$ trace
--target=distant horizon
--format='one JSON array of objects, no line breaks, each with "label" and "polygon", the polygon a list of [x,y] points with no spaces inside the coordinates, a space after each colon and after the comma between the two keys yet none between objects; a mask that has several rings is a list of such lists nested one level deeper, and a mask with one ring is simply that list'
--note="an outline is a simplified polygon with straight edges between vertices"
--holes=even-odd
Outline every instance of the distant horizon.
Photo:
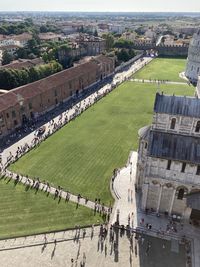
[{"label": "distant horizon", "polygon": [[102,1],[96,0],[55,0],[20,0],[20,2],[17,0],[5,0],[0,5],[0,11],[3,12],[87,12],[110,12],[115,13],[119,12],[126,13],[133,13],[137,12],[141,13],[152,12],[152,13],[159,12],[184,12],[188,13],[189,12],[193,13],[200,12],[200,1],[192,0],[188,1],[184,0],[167,0],[169,1],[161,0],[152,0],[150,3],[149,0],[142,0],[134,2],[131,0],[122,0],[124,1],[116,0],[100,0]]},{"label": "distant horizon", "polygon": [[11,10],[13,11],[5,10],[0,10],[0,13],[15,13],[19,12],[23,13],[30,12],[36,12],[41,13],[45,12],[54,13],[117,13],[121,14],[134,13],[165,13],[163,14],[172,13],[181,13],[188,14],[193,13],[200,14],[200,11],[84,11],[76,10],[68,11],[54,10],[56,11],[50,10]]}]

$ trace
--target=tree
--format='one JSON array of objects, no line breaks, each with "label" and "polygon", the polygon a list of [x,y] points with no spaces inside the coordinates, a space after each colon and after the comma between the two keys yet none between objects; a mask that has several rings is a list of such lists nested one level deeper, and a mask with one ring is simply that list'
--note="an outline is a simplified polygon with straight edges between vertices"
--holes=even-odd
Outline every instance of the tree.
[{"label": "tree", "polygon": [[3,52],[2,61],[2,65],[4,65],[8,64],[13,60],[13,56],[6,51]]},{"label": "tree", "polygon": [[98,33],[97,29],[95,29],[94,36],[97,37],[98,37]]},{"label": "tree", "polygon": [[40,31],[41,33],[45,33],[48,32],[48,28],[44,25],[40,26]]},{"label": "tree", "polygon": [[132,49],[123,49],[125,48],[122,49],[116,53],[118,61],[122,62],[121,61],[125,62],[129,60],[135,56],[135,51]]},{"label": "tree", "polygon": [[132,41],[121,38],[119,40],[115,42],[114,47],[118,48],[122,48],[129,49],[133,47],[133,42]]},{"label": "tree", "polygon": [[127,51],[125,50],[127,49],[122,49],[121,51],[117,53],[117,57],[119,61],[124,61],[125,62],[129,60],[129,55]]},{"label": "tree", "polygon": [[31,52],[26,48],[21,48],[17,49],[17,51],[15,53],[16,57],[18,58],[27,59],[28,58],[28,54]]},{"label": "tree", "polygon": [[106,50],[109,51],[113,48],[114,42],[114,38],[112,34],[104,34],[103,33],[102,38],[104,38],[106,42]]}]

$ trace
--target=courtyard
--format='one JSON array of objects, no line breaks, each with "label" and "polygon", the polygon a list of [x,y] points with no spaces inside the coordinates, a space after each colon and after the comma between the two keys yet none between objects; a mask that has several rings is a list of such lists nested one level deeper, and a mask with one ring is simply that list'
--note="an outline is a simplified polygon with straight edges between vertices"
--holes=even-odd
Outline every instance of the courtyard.
[{"label": "courtyard", "polygon": [[158,89],[168,94],[187,95],[193,95],[194,91],[193,88],[186,85],[160,85],[159,88],[154,84],[147,84],[131,82],[125,82],[114,91],[86,111],[80,116],[50,137],[37,148],[28,153],[10,167],[12,171],[33,177],[38,177],[42,180],[48,181],[55,186],[59,186],[63,187],[65,191],[69,191],[75,194],[80,194],[94,201],[95,198],[100,198],[102,202],[109,206],[113,201],[109,186],[111,177],[114,169],[124,166],[127,160],[130,150],[137,150],[138,142],[138,130],[143,126],[151,123],[155,94]]},{"label": "courtyard", "polygon": [[[146,83],[127,81],[122,84],[112,92],[43,142],[36,148],[29,152],[9,167],[11,171],[34,178],[39,177],[41,181],[47,181],[54,187],[61,186],[66,191],[86,197],[93,201],[97,198],[107,206],[113,205],[114,200],[110,191],[110,180],[114,169],[123,167],[126,163],[131,150],[137,151],[138,145],[138,130],[142,127],[151,123],[155,96],[158,90],[168,94],[193,96],[194,88],[187,85]],[[65,232],[60,232],[62,238],[55,240],[58,233],[49,234],[52,241],[34,246],[26,246],[27,238],[24,239],[22,247],[15,250],[9,249],[0,248],[1,257],[3,266],[10,266],[14,263],[21,266],[64,266],[79,266],[83,259],[82,255],[86,255],[87,266],[125,266],[148,267],[166,267],[169,262],[171,267],[180,266],[186,266],[186,256],[184,246],[176,243],[174,251],[174,242],[144,235],[144,242],[133,240],[133,248],[130,247],[130,238],[125,235],[119,235],[117,251],[107,238],[102,244],[99,240],[98,234],[93,237],[82,238],[78,241],[72,238],[65,240]],[[0,236],[3,238],[27,235],[67,229],[78,225],[82,226],[102,223],[103,219],[98,212],[94,216],[94,211],[80,205],[78,206],[74,203],[56,199],[51,195],[16,184],[11,180],[2,178],[0,181],[1,185],[1,206],[2,214],[0,222]],[[71,258],[76,259],[75,263],[71,265]],[[24,255],[22,263],[17,262]],[[143,69],[148,71],[148,65]],[[147,253],[147,248],[150,243],[150,248]],[[33,243],[37,238],[33,237]]]},{"label": "courtyard", "polygon": [[[62,267],[67,266],[71,267],[80,266],[83,261],[86,264],[82,266],[94,267],[98,266],[105,267],[111,267],[115,266],[120,267],[124,266],[137,267],[186,267],[185,261],[186,261],[185,247],[177,242],[176,246],[177,250],[175,252],[174,249],[173,240],[165,240],[150,236],[142,235],[138,242],[133,236],[133,239],[128,238],[125,234],[121,235],[119,231],[117,249],[114,250],[113,243],[109,241],[109,236],[103,241],[99,239],[97,230],[91,239],[91,229],[86,229],[87,233],[85,238],[80,238],[79,240],[73,239],[75,232],[71,234],[72,239],[66,240],[60,238],[68,235],[63,232],[53,236],[51,233],[51,242],[39,244],[35,246],[27,246],[20,248],[7,250],[1,249],[0,253],[1,259],[1,265],[4,266],[10,267],[14,265],[23,267],[30,266],[28,267],[58,266]],[[53,238],[57,238],[57,242],[55,243]],[[148,249],[149,243],[151,248]],[[71,261],[73,258],[73,264]]]}]

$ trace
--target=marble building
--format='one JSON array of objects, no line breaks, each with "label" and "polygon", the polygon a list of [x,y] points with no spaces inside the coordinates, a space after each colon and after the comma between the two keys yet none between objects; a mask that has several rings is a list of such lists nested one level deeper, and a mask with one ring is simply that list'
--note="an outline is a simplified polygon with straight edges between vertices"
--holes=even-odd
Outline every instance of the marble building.
[{"label": "marble building", "polygon": [[198,79],[198,77],[200,74],[200,30],[198,30],[197,33],[194,34],[189,46],[187,63],[186,68],[185,74],[186,76],[191,82],[196,84]]},{"label": "marble building", "polygon": [[170,96],[157,93],[155,99],[153,120],[152,125],[144,127],[139,130],[139,144],[138,159],[136,179],[136,187],[142,191],[142,200],[141,205],[143,210],[150,210],[159,213],[164,213],[170,216],[179,216],[183,219],[196,221],[200,221],[200,99],[194,97],[174,96]]}]

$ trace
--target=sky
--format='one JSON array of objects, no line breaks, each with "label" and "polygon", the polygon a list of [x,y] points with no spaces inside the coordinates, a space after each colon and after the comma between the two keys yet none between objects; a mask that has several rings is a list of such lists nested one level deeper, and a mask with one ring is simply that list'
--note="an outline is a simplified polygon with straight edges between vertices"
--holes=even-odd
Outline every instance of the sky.
[{"label": "sky", "polygon": [[94,11],[125,12],[161,12],[159,11],[168,12],[200,12],[200,0],[134,0],[73,0],[0,0],[0,11]]}]

